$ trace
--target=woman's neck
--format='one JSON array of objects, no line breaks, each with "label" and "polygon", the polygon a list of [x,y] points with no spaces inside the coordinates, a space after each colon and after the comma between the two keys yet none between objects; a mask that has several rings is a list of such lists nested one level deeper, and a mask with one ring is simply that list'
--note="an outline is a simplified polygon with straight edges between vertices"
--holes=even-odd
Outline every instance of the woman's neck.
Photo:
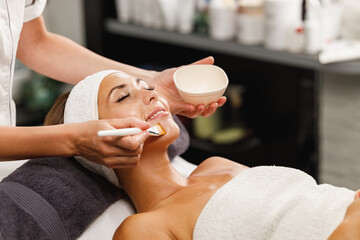
[{"label": "woman's neck", "polygon": [[166,151],[145,151],[144,149],[141,159],[136,167],[132,168],[120,169],[115,170],[120,182],[134,204],[138,212],[142,212],[147,211],[155,207],[160,202],[173,194],[188,184],[187,179],[181,176],[171,165]]}]

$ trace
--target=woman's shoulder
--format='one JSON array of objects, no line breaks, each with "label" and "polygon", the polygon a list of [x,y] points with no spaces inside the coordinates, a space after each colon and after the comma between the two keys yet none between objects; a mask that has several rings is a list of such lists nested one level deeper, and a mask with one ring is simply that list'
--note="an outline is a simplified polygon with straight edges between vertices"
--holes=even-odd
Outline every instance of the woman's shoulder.
[{"label": "woman's shoulder", "polygon": [[[137,214],[129,216],[125,219],[117,229],[114,234],[113,238],[114,240],[119,239],[137,239],[136,236],[140,236],[143,232],[147,232],[147,226],[148,224],[143,216],[143,214]],[[145,225],[140,225],[145,222]]]},{"label": "woman's shoulder", "polygon": [[206,159],[195,169],[191,175],[192,176],[216,175],[223,174],[229,174],[234,176],[237,175],[244,170],[248,168],[247,166],[238,163],[222,157],[215,156]]},{"label": "woman's shoulder", "polygon": [[146,212],[144,213],[140,213],[132,215],[126,218],[121,224],[115,232],[113,238],[114,240],[118,239],[125,240],[156,239],[161,240],[170,240],[175,239],[169,230],[165,227],[166,223],[165,219],[161,219],[160,215],[153,212]]}]

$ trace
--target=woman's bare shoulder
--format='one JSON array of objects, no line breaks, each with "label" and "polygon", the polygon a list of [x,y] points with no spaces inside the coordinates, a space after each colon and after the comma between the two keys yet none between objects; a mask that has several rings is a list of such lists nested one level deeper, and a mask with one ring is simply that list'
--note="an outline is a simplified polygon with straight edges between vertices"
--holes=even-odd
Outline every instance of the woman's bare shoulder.
[{"label": "woman's bare shoulder", "polygon": [[206,159],[195,169],[191,175],[191,176],[208,175],[212,175],[227,174],[236,175],[238,174],[245,169],[249,168],[248,167],[244,165],[238,163],[222,157],[215,156]]},{"label": "woman's bare shoulder", "polygon": [[161,220],[157,215],[150,212],[145,213],[141,213],[129,216],[125,219],[114,233],[113,240],[134,240],[153,239],[166,240],[170,240],[174,239],[171,233],[167,229],[163,227],[165,223],[161,224]]}]

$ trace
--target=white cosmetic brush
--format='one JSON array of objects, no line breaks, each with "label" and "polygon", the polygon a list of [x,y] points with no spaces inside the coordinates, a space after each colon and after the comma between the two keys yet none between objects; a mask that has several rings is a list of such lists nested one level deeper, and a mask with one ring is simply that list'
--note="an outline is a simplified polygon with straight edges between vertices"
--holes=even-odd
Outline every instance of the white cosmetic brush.
[{"label": "white cosmetic brush", "polygon": [[[115,136],[119,137],[122,136],[135,135],[143,131],[139,128],[125,128],[121,129],[107,130],[98,131],[98,136],[102,137],[109,136]],[[157,124],[146,130],[150,133],[151,136],[161,136],[165,134],[166,134],[166,132],[162,127],[160,124]]]}]

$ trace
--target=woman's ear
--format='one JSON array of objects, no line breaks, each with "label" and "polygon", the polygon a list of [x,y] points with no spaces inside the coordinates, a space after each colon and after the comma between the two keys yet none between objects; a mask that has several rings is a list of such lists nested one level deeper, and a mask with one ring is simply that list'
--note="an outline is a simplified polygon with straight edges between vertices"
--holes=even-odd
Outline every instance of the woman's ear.
[{"label": "woman's ear", "polygon": [[358,190],[355,194],[355,200],[360,200],[360,190]]}]

